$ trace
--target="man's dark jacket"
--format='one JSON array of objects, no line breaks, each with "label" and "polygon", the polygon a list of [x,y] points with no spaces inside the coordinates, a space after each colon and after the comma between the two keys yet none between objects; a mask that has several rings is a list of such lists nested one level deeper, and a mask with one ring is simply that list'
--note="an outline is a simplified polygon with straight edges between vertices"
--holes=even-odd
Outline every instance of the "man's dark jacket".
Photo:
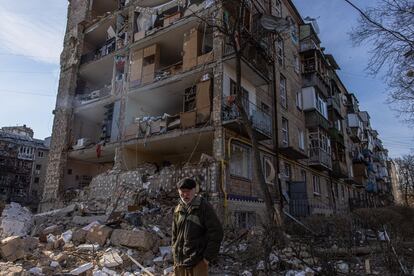
[{"label": "man's dark jacket", "polygon": [[174,261],[175,265],[187,267],[193,267],[204,258],[210,262],[216,258],[219,252],[221,242],[223,238],[223,230],[220,222],[212,206],[203,197],[196,196],[188,206],[180,200],[180,202],[175,209],[172,230],[172,241]]}]

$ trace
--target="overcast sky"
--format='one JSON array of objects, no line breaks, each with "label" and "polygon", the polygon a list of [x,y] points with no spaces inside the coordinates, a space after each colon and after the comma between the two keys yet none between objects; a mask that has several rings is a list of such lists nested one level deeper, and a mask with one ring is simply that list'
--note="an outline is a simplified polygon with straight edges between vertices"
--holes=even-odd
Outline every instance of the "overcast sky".
[{"label": "overcast sky", "polygon": [[[53,120],[52,111],[55,105],[59,74],[59,56],[62,50],[63,38],[65,30],[67,6],[68,0],[0,0],[0,126],[8,126],[25,124],[33,128],[36,138],[44,138],[51,135]],[[303,17],[309,16],[317,19],[321,31],[319,35],[327,53],[333,54],[341,68],[339,74],[349,91],[356,94],[360,102],[361,109],[370,112],[372,126],[377,129],[392,157],[410,153],[410,147],[414,148],[414,131],[398,121],[395,115],[385,103],[387,90],[380,75],[376,77],[368,76],[364,71],[368,58],[368,47],[354,47],[349,39],[348,33],[355,24],[359,15],[342,0],[293,0]],[[374,5],[379,1],[373,0],[356,0],[353,2],[360,6]]]}]

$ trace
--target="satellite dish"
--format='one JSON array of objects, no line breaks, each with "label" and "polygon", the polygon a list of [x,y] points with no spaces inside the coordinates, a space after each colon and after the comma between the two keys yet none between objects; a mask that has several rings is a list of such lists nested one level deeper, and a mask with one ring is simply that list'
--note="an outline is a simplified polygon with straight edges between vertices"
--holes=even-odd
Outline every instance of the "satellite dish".
[{"label": "satellite dish", "polygon": [[266,15],[262,14],[260,19],[260,23],[263,28],[267,31],[273,33],[281,33],[287,30],[291,27],[291,23],[287,20],[285,18],[272,16],[273,15]]}]

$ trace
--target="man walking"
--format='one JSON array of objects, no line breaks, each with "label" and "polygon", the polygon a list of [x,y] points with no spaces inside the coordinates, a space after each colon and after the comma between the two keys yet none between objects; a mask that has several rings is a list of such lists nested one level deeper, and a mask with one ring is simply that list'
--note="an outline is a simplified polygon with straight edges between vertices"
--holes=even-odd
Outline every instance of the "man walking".
[{"label": "man walking", "polygon": [[196,181],[190,178],[185,178],[178,182],[177,186],[180,198],[180,203],[175,207],[172,231],[172,242],[174,261],[174,270],[175,276],[208,276],[208,264],[217,257],[223,237],[223,231],[222,226],[213,208],[207,201],[207,200],[196,194]]}]

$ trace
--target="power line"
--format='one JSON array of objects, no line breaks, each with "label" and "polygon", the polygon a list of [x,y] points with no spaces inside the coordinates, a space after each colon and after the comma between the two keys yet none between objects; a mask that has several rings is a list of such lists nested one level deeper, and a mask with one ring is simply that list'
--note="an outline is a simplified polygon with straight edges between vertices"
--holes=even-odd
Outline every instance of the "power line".
[{"label": "power line", "polygon": [[35,96],[52,97],[56,97],[56,95],[46,94],[38,93],[23,91],[7,90],[0,90],[0,92],[4,93],[13,94],[31,95]]}]

